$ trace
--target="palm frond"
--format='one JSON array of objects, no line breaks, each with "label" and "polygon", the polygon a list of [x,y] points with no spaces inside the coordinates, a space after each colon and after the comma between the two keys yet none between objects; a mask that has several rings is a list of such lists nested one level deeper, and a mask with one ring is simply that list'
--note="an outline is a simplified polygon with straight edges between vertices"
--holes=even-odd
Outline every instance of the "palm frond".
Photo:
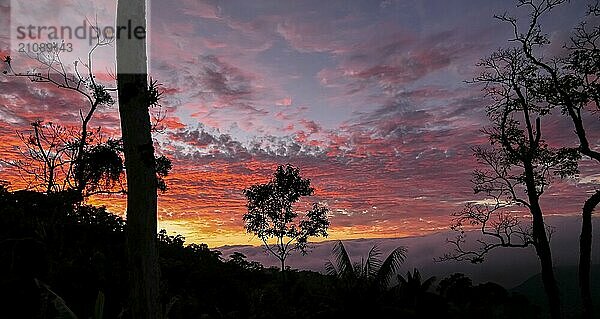
[{"label": "palm frond", "polygon": [[335,267],[337,271],[338,276],[347,276],[353,274],[353,266],[349,256],[341,240],[337,242],[334,246],[332,251],[334,258],[335,263]]},{"label": "palm frond", "polygon": [[402,275],[398,274],[397,277],[399,287],[403,288],[407,286],[408,282],[408,280],[406,279],[410,276],[410,272],[407,273],[407,277],[405,279]]},{"label": "palm frond", "polygon": [[367,278],[376,278],[377,274],[383,263],[380,257],[381,252],[376,244],[370,250],[367,258],[364,265],[364,273]]},{"label": "palm frond", "polygon": [[351,276],[355,279],[363,278],[365,277],[364,270],[364,258],[361,258],[361,262],[356,262],[352,263],[352,269]]},{"label": "palm frond", "polygon": [[418,283],[419,287],[421,284],[421,279],[422,279],[419,271],[417,270],[419,269],[414,268],[413,271],[412,281],[415,283]]},{"label": "palm frond", "polygon": [[360,263],[355,263],[353,264],[354,274],[359,278],[366,279],[367,277],[367,269],[365,259],[364,257],[361,257],[361,259]]},{"label": "palm frond", "polygon": [[103,319],[104,317],[105,297],[104,293],[101,291],[99,291],[96,301],[94,309],[93,319]]},{"label": "palm frond", "polygon": [[406,248],[401,246],[395,249],[390,254],[385,260],[382,264],[377,274],[376,280],[382,287],[387,287],[391,278],[399,269],[402,264],[405,260],[406,256]]},{"label": "palm frond", "polygon": [[333,263],[330,260],[326,262],[325,266],[326,274],[332,276],[339,277],[339,273],[337,269],[335,267]]},{"label": "palm frond", "polygon": [[66,304],[63,298],[62,298],[50,289],[48,285],[42,282],[36,278],[34,280],[37,286],[42,290],[42,294],[45,299],[54,309],[57,314],[55,318],[70,319],[77,319],[77,316],[73,312]]}]

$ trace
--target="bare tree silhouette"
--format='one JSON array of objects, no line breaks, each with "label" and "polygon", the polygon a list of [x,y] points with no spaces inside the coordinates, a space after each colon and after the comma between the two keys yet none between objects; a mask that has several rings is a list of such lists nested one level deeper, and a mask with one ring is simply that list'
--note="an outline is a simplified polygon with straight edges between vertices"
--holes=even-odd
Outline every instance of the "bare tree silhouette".
[{"label": "bare tree silhouette", "polygon": [[[482,130],[490,139],[491,148],[474,147],[474,154],[480,164],[485,165],[487,169],[475,171],[473,179],[474,191],[487,197],[488,202],[469,204],[460,212],[454,214],[455,220],[453,228],[460,233],[455,239],[449,241],[455,245],[454,252],[446,255],[444,259],[465,259],[475,262],[481,262],[486,253],[497,247],[526,247],[532,245],[535,249],[540,261],[542,276],[552,318],[561,318],[561,310],[559,292],[554,273],[548,232],[545,224],[540,200],[545,191],[555,177],[563,178],[573,176],[578,173],[579,151],[574,148],[552,148],[544,141],[542,133],[542,119],[549,114],[551,107],[545,100],[544,92],[536,81],[541,75],[542,71],[539,66],[529,60],[526,53],[517,48],[499,49],[479,64],[485,71],[472,82],[484,85],[484,91],[493,103],[486,108],[493,127]],[[485,239],[478,240],[480,246],[478,250],[464,250],[465,236],[463,225],[478,226]],[[525,207],[532,217],[530,226],[523,226],[514,214],[509,211],[517,207]],[[504,16],[499,16],[499,20],[511,19]]]},{"label": "bare tree silhouette", "polygon": [[[600,151],[594,150],[589,140],[584,120],[585,113],[600,111],[600,69],[598,61],[600,60],[600,27],[595,20],[600,16],[600,5],[597,1],[589,6],[584,20],[574,29],[569,43],[564,46],[567,52],[566,56],[554,57],[545,57],[540,50],[551,43],[550,38],[541,31],[540,20],[555,8],[570,2],[566,0],[542,1],[526,1],[520,0],[518,4],[529,11],[528,27],[521,31],[515,18],[504,15],[498,18],[510,24],[513,28],[513,37],[511,41],[516,43],[527,61],[540,70],[537,78],[529,78],[525,80],[537,81],[540,98],[551,108],[557,108],[571,120],[579,143],[578,150],[584,156],[600,164]],[[593,314],[590,284],[591,251],[592,243],[592,227],[591,216],[594,209],[600,202],[600,190],[596,190],[584,203],[582,211],[582,224],[580,242],[579,283],[583,304],[583,318],[592,318]]]},{"label": "bare tree silhouette", "polygon": [[[17,150],[21,158],[14,160],[0,160],[7,165],[16,169],[19,176],[25,183],[27,189],[51,192],[75,190],[83,197],[99,194],[126,194],[126,187],[122,176],[125,168],[122,162],[123,147],[120,139],[105,137],[100,127],[92,128],[91,123],[98,110],[111,107],[115,102],[113,96],[117,89],[97,80],[94,67],[94,58],[96,51],[113,44],[114,39],[104,37],[97,26],[90,28],[95,41],[86,58],[74,61],[72,69],[68,68],[62,58],[60,46],[48,46],[47,50],[34,55],[26,52],[26,62],[33,62],[33,66],[23,72],[17,70],[19,61],[7,56],[2,59],[5,65],[3,74],[9,77],[29,79],[32,83],[58,87],[83,98],[84,105],[79,110],[80,123],[78,127],[65,125],[51,121],[37,120],[31,123],[31,130],[16,133],[23,143]],[[162,95],[159,82],[151,79],[147,90],[154,101],[152,106],[158,106],[153,114],[152,128],[157,131],[161,129],[161,123],[166,114],[159,101]],[[157,169],[156,173],[160,190],[165,191],[167,187],[164,178],[171,168],[171,163],[165,156],[155,158]],[[88,24],[93,25],[90,19],[85,19]],[[115,75],[109,74],[115,81]]]},{"label": "bare tree silhouette", "polygon": [[[90,30],[96,30],[96,41],[88,53],[87,59],[74,61],[72,71],[67,68],[61,58],[61,51],[59,47],[46,50],[35,55],[27,54],[27,58],[36,63],[33,67],[25,72],[16,71],[13,65],[15,62],[9,55],[3,59],[6,67],[3,72],[6,76],[18,78],[25,78],[34,83],[53,85],[71,92],[82,97],[87,105],[79,109],[80,124],[79,128],[73,128],[50,122],[45,124],[40,120],[36,121],[31,124],[33,131],[28,137],[19,132],[24,148],[21,152],[23,159],[15,161],[3,161],[7,164],[19,170],[28,185],[36,189],[41,188],[47,192],[64,190],[68,188],[77,190],[83,196],[89,184],[84,172],[86,165],[82,162],[91,156],[88,150],[107,141],[101,137],[100,129],[91,129],[90,123],[98,108],[109,107],[115,103],[112,93],[117,90],[98,82],[94,73],[94,53],[100,48],[110,45],[113,41],[105,38],[94,28]],[[93,193],[99,190],[99,184],[92,185]],[[106,192],[111,192],[111,189],[105,189]]]}]

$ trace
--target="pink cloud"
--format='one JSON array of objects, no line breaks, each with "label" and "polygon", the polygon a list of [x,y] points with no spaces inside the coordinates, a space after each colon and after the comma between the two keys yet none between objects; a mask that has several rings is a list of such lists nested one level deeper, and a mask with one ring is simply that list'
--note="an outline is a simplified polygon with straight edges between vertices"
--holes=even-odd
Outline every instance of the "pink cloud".
[{"label": "pink cloud", "polygon": [[188,0],[180,0],[183,7],[181,10],[184,14],[195,17],[209,19],[220,19],[220,10],[218,6],[213,4],[208,1]]},{"label": "pink cloud", "polygon": [[279,106],[291,106],[292,104],[292,99],[291,97],[287,97],[280,100],[276,101],[276,105]]}]

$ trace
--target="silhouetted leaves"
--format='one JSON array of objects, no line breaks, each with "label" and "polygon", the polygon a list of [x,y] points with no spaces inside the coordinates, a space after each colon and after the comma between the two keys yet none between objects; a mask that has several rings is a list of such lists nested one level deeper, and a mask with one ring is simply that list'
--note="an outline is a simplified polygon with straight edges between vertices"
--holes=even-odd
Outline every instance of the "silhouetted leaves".
[{"label": "silhouetted leaves", "polygon": [[83,155],[81,162],[76,164],[76,170],[81,170],[84,183],[92,192],[100,188],[109,189],[113,188],[115,183],[118,182],[124,170],[123,161],[121,157],[122,147],[119,140],[110,140],[105,143],[99,144],[94,146]]},{"label": "silhouetted leaves", "polygon": [[157,187],[160,191],[164,192],[169,188],[164,179],[169,173],[172,168],[172,163],[167,157],[163,155],[164,156],[155,157],[155,164],[157,179]]},{"label": "silhouetted leaves", "polygon": [[[283,272],[285,260],[294,249],[305,255],[309,237],[327,237],[327,230],[329,223],[327,215],[329,211],[327,207],[314,203],[311,210],[305,213],[302,219],[298,221],[299,213],[293,209],[293,205],[299,201],[301,197],[313,195],[314,190],[310,185],[310,180],[301,177],[299,169],[288,164],[284,166],[279,165],[271,180],[267,183],[254,185],[244,190],[244,194],[247,199],[247,207],[248,211],[243,217],[247,232],[252,233],[262,240],[267,250],[281,261]],[[269,243],[270,238],[276,240],[274,244]]]}]

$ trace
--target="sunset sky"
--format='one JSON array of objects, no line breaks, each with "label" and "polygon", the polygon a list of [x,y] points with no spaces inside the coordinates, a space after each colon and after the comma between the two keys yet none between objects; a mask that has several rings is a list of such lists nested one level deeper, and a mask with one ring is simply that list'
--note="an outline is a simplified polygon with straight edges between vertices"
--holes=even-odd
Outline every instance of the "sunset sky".
[{"label": "sunset sky", "polygon": [[[154,134],[157,150],[173,160],[173,170],[167,181],[170,190],[158,197],[160,226],[187,236],[188,241],[208,243],[212,247],[228,244],[257,244],[256,240],[244,231],[242,217],[246,209],[242,189],[268,179],[278,164],[290,163],[300,167],[303,175],[311,179],[317,195],[309,200],[324,202],[332,209],[330,238],[401,237],[448,229],[451,214],[468,201],[482,199],[473,193],[469,180],[476,165],[470,147],[488,143],[480,130],[488,124],[481,87],[464,83],[478,74],[477,61],[506,44],[512,30],[492,17],[506,11],[522,16],[511,1],[447,0],[283,1],[245,1],[153,0],[151,5],[150,74],[164,86],[167,117],[163,122],[165,130]],[[70,92],[42,84],[0,76],[0,156],[5,160],[15,156],[14,146],[21,144],[14,132],[27,130],[29,123],[38,119],[64,124],[77,124],[79,109],[86,104]],[[554,184],[544,196],[543,206],[547,214],[577,214],[592,183],[600,182],[600,175],[590,175],[584,161],[580,178]],[[547,49],[547,54],[559,54],[570,32],[584,14],[586,1],[575,1],[543,23],[555,44]],[[556,115],[543,122],[550,144],[565,145],[576,142],[569,123]],[[9,26],[10,1],[0,0],[0,56],[10,54]],[[102,126],[107,133],[119,135],[117,106],[96,113],[93,126]],[[124,214],[124,198],[92,198],[91,203],[107,205],[114,213]],[[15,189],[19,183],[10,167],[0,165],[0,179],[12,181]],[[598,141],[599,121],[590,118],[591,141]],[[76,0],[59,0],[65,5]],[[103,0],[110,6],[115,0]]]}]

